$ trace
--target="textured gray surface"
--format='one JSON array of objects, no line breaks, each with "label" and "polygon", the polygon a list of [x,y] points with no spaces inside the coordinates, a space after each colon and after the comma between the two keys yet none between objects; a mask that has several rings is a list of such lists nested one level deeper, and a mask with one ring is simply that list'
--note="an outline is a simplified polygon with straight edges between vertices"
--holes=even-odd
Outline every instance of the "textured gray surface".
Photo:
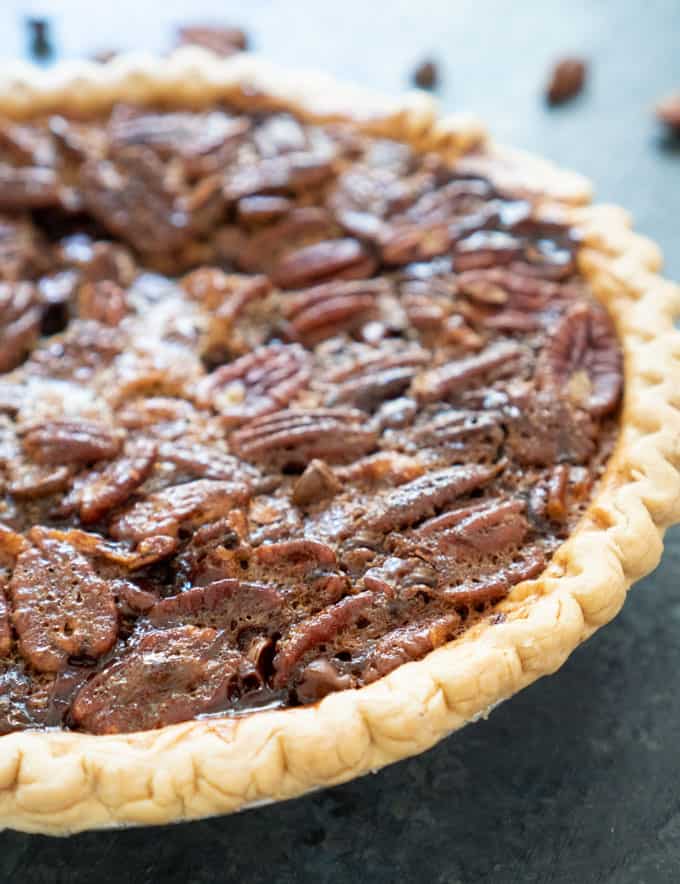
[{"label": "textured gray surface", "polygon": [[[619,618],[578,651],[558,674],[542,681],[427,754],[360,781],[283,805],[271,806],[233,817],[163,829],[87,834],[63,842],[9,833],[0,834],[0,881],[37,882],[248,882],[345,881],[518,882],[650,884],[680,881],[680,708],[677,675],[680,670],[680,530],[670,533],[664,561],[655,574],[637,586]],[[391,3],[348,0],[333,5],[313,0],[251,0],[247,12],[237,3],[167,0],[161,4],[119,0],[90,19],[85,1],[31,3],[31,10],[54,11],[59,51],[72,56],[104,48],[165,47],[172,22],[210,17],[241,23],[251,31],[258,48],[280,61],[327,68],[337,74],[395,92],[407,85],[409,68],[426,52],[440,58],[445,82],[440,94],[446,108],[472,108],[490,122],[498,138],[536,150],[593,177],[599,198],[619,202],[633,211],[639,229],[663,244],[669,275],[680,278],[680,146],[663,138],[649,112],[656,98],[680,84],[680,4],[675,0],[511,4],[496,0],[395,0]],[[592,76],[585,95],[557,112],[545,109],[540,95],[547,65],[563,52],[580,52],[592,59]],[[4,0],[0,12],[0,53],[21,54],[25,45],[19,22],[29,4]]]}]

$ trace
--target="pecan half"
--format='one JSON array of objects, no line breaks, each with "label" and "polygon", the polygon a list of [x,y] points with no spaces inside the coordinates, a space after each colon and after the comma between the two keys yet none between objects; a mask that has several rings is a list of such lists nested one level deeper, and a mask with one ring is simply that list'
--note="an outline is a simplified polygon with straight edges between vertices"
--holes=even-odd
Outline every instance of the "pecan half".
[{"label": "pecan half", "polygon": [[498,415],[490,412],[479,411],[453,410],[438,415],[432,419],[413,428],[409,433],[409,438],[419,447],[427,447],[444,450],[448,456],[459,457],[463,456],[469,461],[487,461],[496,459],[504,438],[504,431]]},{"label": "pecan half", "polygon": [[491,344],[478,354],[452,361],[423,373],[416,381],[414,389],[419,398],[426,402],[445,400],[462,392],[469,387],[478,383],[517,373],[520,367],[524,351],[521,346],[513,342],[499,342]]},{"label": "pecan half", "polygon": [[361,680],[363,684],[368,684],[382,677],[404,663],[421,658],[438,646],[455,637],[462,625],[462,619],[456,611],[423,621],[396,628],[385,635],[371,648],[361,671]]},{"label": "pecan half", "polygon": [[128,443],[122,455],[95,474],[88,475],[82,482],[78,483],[72,496],[78,507],[79,518],[84,525],[98,521],[109,511],[127,501],[134,491],[145,482],[151,473],[156,460],[157,450],[156,444],[150,440],[140,439]]},{"label": "pecan half", "polygon": [[245,582],[234,579],[223,579],[203,586],[191,588],[177,595],[158,601],[149,612],[149,619],[152,624],[164,628],[186,623],[224,629],[234,641],[243,629],[265,628],[271,623],[273,615],[282,607],[284,595],[274,585]]},{"label": "pecan half", "polygon": [[71,708],[71,714],[76,726],[95,734],[120,733],[156,728],[192,718],[199,714],[227,709],[241,693],[259,687],[260,679],[251,663],[237,650],[231,646],[226,635],[213,629],[187,625],[149,633],[134,643],[125,655],[102,670],[79,691]]},{"label": "pecan half", "polygon": [[476,269],[492,267],[503,264],[508,264],[521,257],[523,251],[521,242],[511,234],[498,231],[479,231],[457,242],[454,251],[454,265],[456,270],[460,272]]},{"label": "pecan half", "polygon": [[228,171],[224,187],[224,197],[232,203],[246,197],[262,194],[278,194],[290,192],[301,192],[317,186],[327,181],[335,173],[332,158],[307,151],[295,151],[279,156],[267,157],[254,162],[252,160],[246,165],[236,165]]},{"label": "pecan half", "polygon": [[307,383],[311,373],[310,357],[299,344],[284,345],[276,343],[257,349],[253,352],[217,369],[200,382],[197,387],[197,399],[200,404],[213,406],[221,416],[225,426],[231,427],[278,410],[286,406]]},{"label": "pecan half", "polygon": [[0,164],[0,211],[25,211],[29,209],[39,209],[60,206],[61,188],[59,178],[54,170],[43,167],[16,167]]},{"label": "pecan half", "polygon": [[124,289],[114,281],[106,279],[96,282],[86,283],[78,289],[78,314],[81,318],[94,320],[110,326],[116,327],[126,315],[129,309],[127,295]]},{"label": "pecan half", "polygon": [[449,587],[443,592],[442,597],[455,604],[473,604],[486,603],[499,600],[515,585],[525,580],[529,580],[539,576],[546,567],[546,557],[540,549],[527,549],[521,559],[506,566],[487,576],[480,577],[474,580]]},{"label": "pecan half", "polygon": [[537,368],[538,383],[559,391],[566,389],[572,402],[597,417],[609,414],[615,410],[619,402],[623,383],[621,352],[612,320],[605,308],[598,305],[580,304],[575,305],[564,315],[551,334],[539,360]]},{"label": "pecan half", "polygon": [[361,524],[366,530],[384,533],[420,522],[457,498],[486,484],[498,474],[500,466],[466,465],[447,468],[429,473],[390,491],[372,507],[363,519]]},{"label": "pecan half", "polygon": [[135,549],[131,551],[127,546],[109,541],[100,535],[73,528],[65,531],[50,529],[45,532],[48,537],[70,545],[89,558],[98,558],[121,567],[129,571],[139,570],[166,558],[175,552],[178,544],[177,538],[167,535],[151,536],[140,541]]},{"label": "pecan half", "polygon": [[228,454],[216,445],[186,444],[179,442],[162,442],[159,446],[159,460],[172,464],[176,467],[178,472],[188,476],[222,480],[242,479],[246,476],[255,478],[257,474],[254,470],[248,468],[236,458]]},{"label": "pecan half", "polygon": [[294,668],[307,652],[333,639],[337,634],[357,620],[373,604],[373,594],[368,591],[352,596],[348,596],[335,604],[291,627],[287,634],[278,642],[273,664],[275,672],[273,683],[274,687],[284,687]]},{"label": "pecan half", "polygon": [[70,485],[73,473],[71,468],[64,466],[22,464],[11,470],[11,479],[7,490],[12,497],[24,500],[39,498],[65,491]]},{"label": "pecan half", "polygon": [[291,467],[305,467],[313,459],[320,458],[333,463],[347,462],[371,450],[377,442],[377,432],[365,425],[365,415],[359,411],[338,408],[334,409],[287,409],[272,415],[255,419],[231,435],[231,442],[235,452],[247,460],[265,462],[270,466]]},{"label": "pecan half", "polygon": [[49,262],[49,257],[36,227],[26,218],[3,214],[0,218],[0,280],[14,282],[20,279],[31,278],[37,273],[47,269]]},{"label": "pecan half", "polygon": [[331,279],[361,279],[371,275],[378,263],[364,245],[355,239],[345,238],[318,242],[287,253],[279,263],[273,277],[275,283],[285,289],[299,288]]},{"label": "pecan half", "polygon": [[18,635],[20,652],[36,669],[49,672],[63,669],[70,656],[100,657],[111,649],[117,637],[118,623],[114,598],[109,584],[97,575],[88,560],[69,545],[48,535],[43,529],[35,528],[29,534],[32,546],[19,554],[9,586],[13,610],[12,619]]},{"label": "pecan half", "polygon": [[132,146],[117,150],[115,160],[88,160],[80,167],[80,189],[84,203],[89,212],[114,235],[122,238],[142,252],[155,252],[180,246],[185,243],[192,233],[190,215],[179,205],[177,191],[168,185],[164,165],[154,152],[145,147]]},{"label": "pecan half", "polygon": [[480,503],[442,514],[422,524],[418,530],[418,534],[423,537],[436,536],[440,542],[454,545],[458,544],[473,550],[482,555],[491,555],[508,547],[520,544],[526,535],[529,526],[524,516],[525,504],[520,500],[511,500],[491,499]]},{"label": "pecan half", "polygon": [[31,283],[0,283],[0,338],[2,345],[0,352],[0,372],[9,371],[21,363],[34,347],[40,334],[42,320],[45,308],[41,305],[38,293]]},{"label": "pecan half", "polygon": [[231,510],[244,504],[249,496],[249,488],[245,483],[202,479],[180,485],[172,486],[164,490],[151,494],[130,506],[114,519],[109,528],[110,535],[116,539],[138,542],[156,536],[176,537],[182,526],[186,529],[213,521],[225,515]]},{"label": "pecan half", "polygon": [[65,418],[46,422],[28,429],[23,438],[23,447],[29,457],[38,464],[78,464],[113,459],[120,450],[122,442],[121,434],[116,432],[104,424],[90,420]]},{"label": "pecan half", "polygon": [[286,329],[290,337],[303,341],[306,345],[311,346],[326,338],[345,331],[351,331],[358,328],[377,316],[379,311],[378,297],[390,290],[381,280],[340,281],[336,280],[315,286],[284,298],[282,312],[287,321]]},{"label": "pecan half", "polygon": [[227,158],[225,148],[235,149],[241,138],[250,128],[250,122],[244,117],[233,117],[221,111],[212,111],[204,113],[178,112],[160,114],[132,112],[119,106],[113,113],[109,128],[109,135],[114,146],[143,146],[151,148],[163,158],[179,157],[185,161],[185,171],[208,174],[217,170],[217,160],[222,166]]}]

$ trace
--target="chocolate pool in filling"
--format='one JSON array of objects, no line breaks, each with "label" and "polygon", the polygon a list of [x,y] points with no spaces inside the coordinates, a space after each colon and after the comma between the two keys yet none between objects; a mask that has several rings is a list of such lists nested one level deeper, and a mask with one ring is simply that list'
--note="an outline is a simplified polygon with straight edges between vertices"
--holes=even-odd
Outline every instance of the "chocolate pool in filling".
[{"label": "chocolate pool in filling", "polygon": [[99,734],[153,728],[203,715],[314,702],[330,692],[368,684],[489,617],[514,584],[538,575],[582,514],[613,445],[622,384],[621,356],[612,322],[576,272],[574,235],[560,224],[538,219],[531,203],[398,143],[363,136],[344,125],[308,126],[285,114],[245,116],[221,107],[208,112],[170,112],[119,105],[104,119],[0,121],[0,588],[0,730],[63,726]]}]

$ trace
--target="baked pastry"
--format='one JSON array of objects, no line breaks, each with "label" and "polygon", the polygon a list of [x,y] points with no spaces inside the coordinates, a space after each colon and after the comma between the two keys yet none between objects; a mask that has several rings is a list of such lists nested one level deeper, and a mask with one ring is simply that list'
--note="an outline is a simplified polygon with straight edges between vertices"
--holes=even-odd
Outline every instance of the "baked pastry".
[{"label": "baked pastry", "polygon": [[287,75],[248,55],[222,61],[202,50],[184,49],[165,61],[132,57],[45,73],[17,69],[0,91],[0,197],[2,504],[0,819],[4,825],[56,834],[109,825],[156,823],[223,812],[335,783],[421,750],[562,663],[573,648],[618,611],[629,583],[657,564],[663,529],[679,515],[677,363],[680,342],[673,328],[679,290],[655,275],[660,258],[654,245],[628,231],[625,213],[615,208],[587,208],[588,183],[542,161],[489,143],[480,127],[464,117],[438,120],[430,100],[417,94],[395,103],[310,74]]}]

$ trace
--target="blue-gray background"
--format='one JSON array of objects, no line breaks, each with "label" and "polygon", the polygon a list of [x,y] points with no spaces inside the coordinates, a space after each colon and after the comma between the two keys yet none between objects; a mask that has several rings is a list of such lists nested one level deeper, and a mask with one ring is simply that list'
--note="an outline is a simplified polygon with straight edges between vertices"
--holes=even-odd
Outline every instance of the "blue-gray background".
[{"label": "blue-gray background", "polygon": [[[575,653],[563,669],[421,757],[331,791],[232,817],[162,829],[86,834],[64,842],[4,832],[0,837],[0,882],[179,882],[424,881],[436,884],[499,882],[650,884],[680,881],[680,596],[680,532],[671,532],[661,568],[636,587],[620,617]],[[680,280],[680,143],[664,137],[650,113],[654,100],[680,86],[680,0],[579,0],[532,3],[493,0],[252,0],[248,3],[169,0],[116,0],[112,2],[0,0],[0,56],[26,56],[25,14],[44,15],[51,20],[58,57],[84,55],[102,49],[167,48],[175,23],[214,20],[245,26],[257,49],[280,62],[316,67],[394,93],[408,85],[410,69],[426,54],[441,62],[443,84],[438,94],[446,109],[472,109],[488,121],[497,139],[538,151],[593,178],[599,199],[624,204],[634,215],[638,229],[663,245],[668,275]],[[548,65],[564,53],[579,53],[591,60],[591,75],[584,95],[561,110],[547,110],[541,95]]]}]

